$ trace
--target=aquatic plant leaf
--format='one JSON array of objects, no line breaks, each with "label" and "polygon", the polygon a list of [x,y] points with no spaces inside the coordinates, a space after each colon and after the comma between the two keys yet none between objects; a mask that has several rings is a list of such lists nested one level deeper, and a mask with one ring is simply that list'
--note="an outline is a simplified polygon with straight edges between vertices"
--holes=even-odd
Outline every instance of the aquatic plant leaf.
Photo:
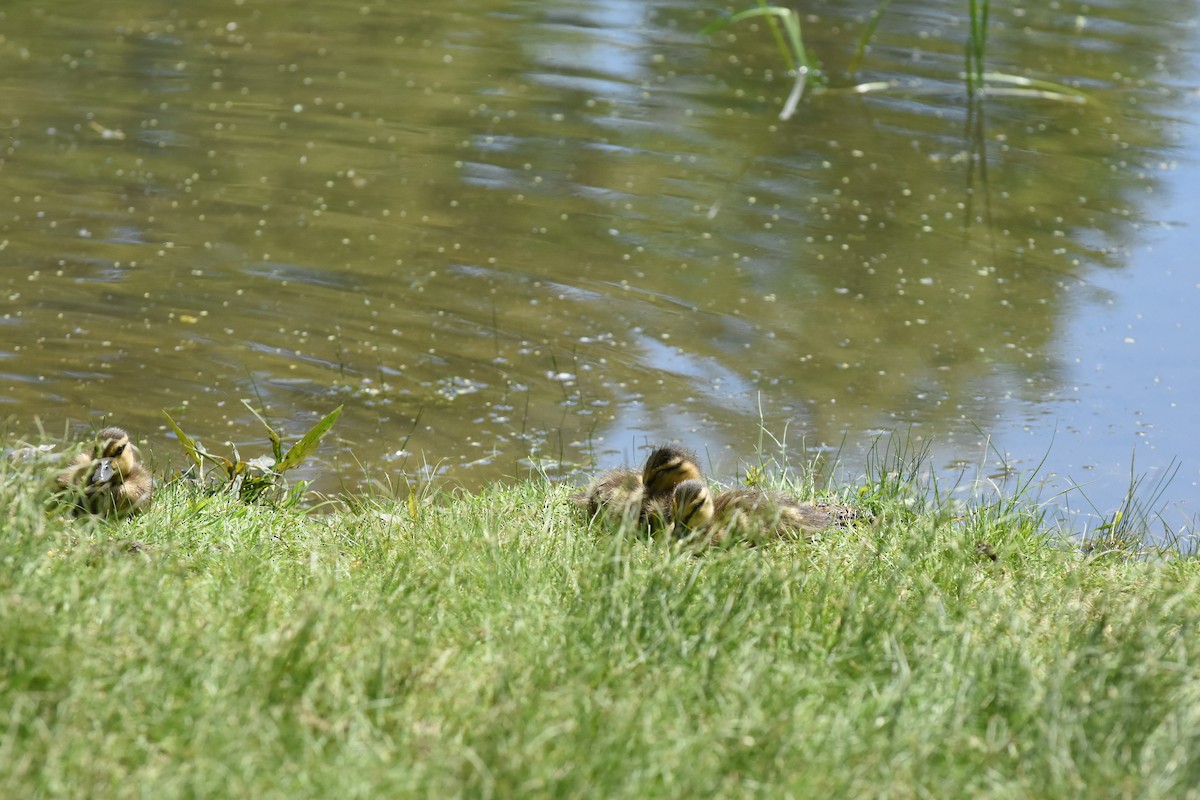
[{"label": "aquatic plant leaf", "polygon": [[267,430],[271,443],[275,462],[282,461],[282,445],[280,436],[261,414],[253,407],[248,399],[242,398],[241,401],[246,407],[264,426]]},{"label": "aquatic plant leaf", "polygon": [[192,460],[198,470],[202,470],[203,467],[201,454],[196,442],[182,430],[172,418],[166,410],[163,410],[164,415],[184,450],[186,455]]},{"label": "aquatic plant leaf", "polygon": [[229,480],[233,480],[238,474],[244,470],[244,463],[240,459],[232,460],[226,457],[205,452],[205,457],[217,463],[225,469]]},{"label": "aquatic plant leaf", "polygon": [[733,23],[755,17],[765,17],[770,31],[789,71],[794,73],[795,82],[779,116],[780,120],[787,120],[792,116],[804,92],[809,73],[818,74],[817,66],[811,62],[804,46],[799,15],[788,7],[768,5],[764,0],[759,0],[757,7],[744,10],[714,21],[701,30],[702,35],[710,35]]},{"label": "aquatic plant leaf", "polygon": [[854,54],[847,69],[847,73],[852,76],[856,76],[858,72],[865,54],[866,49],[884,13],[890,5],[893,0],[884,0],[873,12],[860,37]]},{"label": "aquatic plant leaf", "polygon": [[764,16],[785,18],[793,12],[789,7],[761,5],[760,6],[735,13],[727,17],[723,17],[711,22],[701,30],[701,35],[710,35],[733,23],[749,18]]},{"label": "aquatic plant leaf", "polygon": [[334,424],[343,410],[343,406],[338,406],[335,410],[321,420],[305,434],[303,438],[289,449],[286,455],[277,462],[276,469],[278,473],[282,473],[302,463],[316,448],[321,440]]},{"label": "aquatic plant leaf", "polygon": [[[988,84],[999,83],[1010,84],[1018,88],[1007,91],[1019,97],[1021,88],[1027,92],[1022,96],[1028,96],[1082,103],[1094,102],[1087,93],[1061,83],[994,71],[982,72],[982,80]],[[994,94],[1002,93],[1005,91],[989,87],[989,93]]]}]

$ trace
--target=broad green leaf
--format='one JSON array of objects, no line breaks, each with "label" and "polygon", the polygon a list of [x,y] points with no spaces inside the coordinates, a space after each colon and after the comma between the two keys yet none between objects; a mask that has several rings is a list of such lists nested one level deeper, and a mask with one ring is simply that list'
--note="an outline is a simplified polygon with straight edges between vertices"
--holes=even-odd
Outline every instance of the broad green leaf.
[{"label": "broad green leaf", "polygon": [[284,457],[280,459],[276,467],[277,472],[282,473],[302,463],[316,448],[324,436],[336,422],[344,406],[339,406],[310,429],[299,442],[292,446]]}]

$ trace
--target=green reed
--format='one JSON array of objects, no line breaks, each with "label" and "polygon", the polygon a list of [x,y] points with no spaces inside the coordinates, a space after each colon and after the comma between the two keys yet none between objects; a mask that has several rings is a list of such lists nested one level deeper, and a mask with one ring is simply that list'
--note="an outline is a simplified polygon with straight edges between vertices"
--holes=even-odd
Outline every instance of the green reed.
[{"label": "green reed", "polygon": [[984,87],[986,49],[988,34],[988,23],[990,11],[990,0],[968,0],[969,32],[965,45],[965,70],[967,91],[971,97]]},{"label": "green reed", "polygon": [[702,29],[702,34],[710,35],[734,23],[750,18],[765,17],[777,47],[794,79],[793,87],[780,113],[780,120],[790,119],[803,95],[809,75],[817,72],[816,65],[810,59],[804,45],[799,14],[790,8],[768,5],[763,0],[759,0],[756,7],[737,12],[729,17],[716,20]]},{"label": "green reed", "polygon": [[[1004,72],[988,71],[986,61],[990,14],[990,0],[967,0],[968,33],[964,43],[965,67],[962,77],[969,103],[987,94],[1046,99],[1076,103],[1088,102],[1088,96],[1080,91],[1056,82],[1029,78]],[[702,34],[710,35],[736,22],[759,17],[765,18],[779,54],[795,78],[794,85],[780,112],[780,119],[785,120],[793,116],[810,78],[823,79],[817,61],[811,57],[804,41],[799,15],[790,8],[770,5],[763,0],[757,0],[757,5],[711,22],[701,30]],[[892,0],[881,0],[859,37],[847,72],[852,78],[858,75],[871,39],[875,36]],[[862,82],[847,88],[821,87],[820,91],[828,93],[852,92],[857,94],[895,90],[889,82]],[[905,91],[921,91],[909,88]]]}]

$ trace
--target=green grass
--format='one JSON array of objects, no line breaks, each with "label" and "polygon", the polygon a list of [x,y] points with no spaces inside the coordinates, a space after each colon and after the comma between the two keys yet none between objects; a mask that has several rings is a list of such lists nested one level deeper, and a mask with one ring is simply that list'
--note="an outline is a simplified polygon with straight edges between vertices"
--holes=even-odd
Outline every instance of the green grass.
[{"label": "green grass", "polygon": [[[875,523],[805,542],[693,555],[585,524],[569,510],[567,487],[527,484],[391,507],[368,503],[357,511],[321,516],[259,508],[170,486],[149,513],[129,523],[107,524],[44,515],[36,493],[8,465],[0,466],[0,501],[6,509],[0,561],[0,797],[648,797],[726,796],[797,797],[1196,797],[1200,781],[1200,570],[1191,558],[1132,558],[1120,550],[1086,558],[1043,530],[1040,518],[1006,502],[953,511],[904,502],[917,493],[901,482],[867,486],[862,497],[879,514]],[[996,563],[974,551],[983,539],[995,546]]]}]

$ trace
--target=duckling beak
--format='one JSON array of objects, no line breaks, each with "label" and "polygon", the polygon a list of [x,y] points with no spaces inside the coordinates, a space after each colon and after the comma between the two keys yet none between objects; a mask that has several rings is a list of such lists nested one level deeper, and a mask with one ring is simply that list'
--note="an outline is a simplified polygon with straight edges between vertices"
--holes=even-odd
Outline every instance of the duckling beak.
[{"label": "duckling beak", "polygon": [[91,484],[105,483],[109,481],[113,478],[115,473],[111,459],[105,458],[99,460],[92,474],[91,479]]}]

